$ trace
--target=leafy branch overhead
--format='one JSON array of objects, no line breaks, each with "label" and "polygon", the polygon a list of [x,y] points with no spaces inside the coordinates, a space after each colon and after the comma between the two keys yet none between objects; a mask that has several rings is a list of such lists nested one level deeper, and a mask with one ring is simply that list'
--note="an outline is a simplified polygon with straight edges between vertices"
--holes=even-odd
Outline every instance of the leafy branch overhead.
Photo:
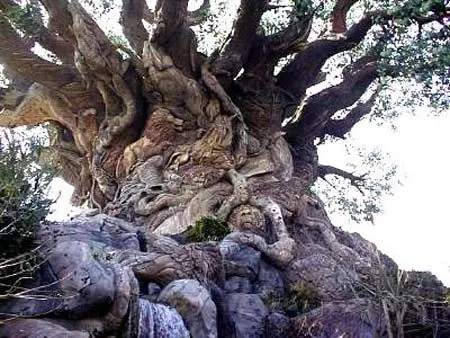
[{"label": "leafy branch overhead", "polygon": [[[158,108],[167,109],[174,133],[188,130],[209,131],[221,108],[231,120],[222,122],[231,132],[221,146],[231,151],[226,168],[243,166],[251,154],[252,142],[262,147],[270,146],[276,136],[283,135],[293,156],[294,173],[299,174],[311,169],[305,184],[310,186],[317,177],[327,174],[315,163],[315,140],[329,137],[344,138],[358,122],[371,115],[379,95],[389,87],[387,79],[415,81],[421,92],[441,107],[449,105],[447,93],[449,83],[448,68],[450,64],[450,4],[444,0],[361,1],[355,0],[316,1],[312,0],[275,1],[263,0],[242,0],[236,3],[234,19],[218,12],[231,9],[235,4],[206,0],[198,3],[196,8],[186,0],[158,0],[154,7],[144,0],[123,0],[119,9],[110,1],[32,0],[28,1],[0,0],[0,62],[9,81],[0,91],[0,124],[4,126],[34,125],[50,121],[60,133],[55,140],[65,179],[76,186],[74,201],[81,203],[87,199],[102,209],[117,196],[123,178],[136,163],[151,156],[136,153],[144,143],[156,154],[172,148],[172,153],[187,153],[198,161],[205,159],[194,150],[179,149],[182,142],[168,146],[175,138],[158,143],[144,131],[158,124],[155,112]],[[102,30],[101,24],[93,19],[92,11],[102,18],[109,12],[117,11],[123,33]],[[360,184],[356,177],[345,175],[354,186]],[[219,23],[230,30],[220,34]]]}]

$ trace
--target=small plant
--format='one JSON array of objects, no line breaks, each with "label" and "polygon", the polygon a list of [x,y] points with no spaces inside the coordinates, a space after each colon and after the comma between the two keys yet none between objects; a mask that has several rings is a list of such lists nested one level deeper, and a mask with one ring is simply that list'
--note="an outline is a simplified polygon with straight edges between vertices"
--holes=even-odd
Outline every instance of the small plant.
[{"label": "small plant", "polygon": [[321,305],[321,300],[319,295],[315,289],[308,284],[304,282],[298,282],[291,285],[289,291],[288,296],[283,299],[282,305],[286,313],[291,316],[295,316],[299,314],[307,312],[312,309],[317,307]]},{"label": "small plant", "polygon": [[44,220],[48,213],[52,202],[47,196],[47,187],[53,177],[51,172],[44,167],[37,164],[41,143],[34,136],[25,140],[18,139],[16,133],[5,132],[0,135],[0,264],[0,294],[12,294],[22,282],[32,277],[33,273],[40,263],[35,236],[36,229],[40,222]]},{"label": "small plant", "polygon": [[187,238],[188,242],[221,241],[226,235],[230,233],[230,230],[225,222],[213,216],[207,216],[203,216],[199,219],[198,219],[193,227],[189,228]]},{"label": "small plant", "polygon": [[272,311],[284,311],[288,316],[293,317],[309,311],[321,305],[321,300],[317,291],[308,284],[304,282],[298,282],[291,285],[290,289],[287,295],[285,296],[275,292],[262,293],[261,297],[266,306]]},{"label": "small plant", "polygon": [[264,292],[260,295],[262,300],[268,309],[272,312],[282,312],[285,310],[284,309],[282,304],[284,300],[284,296],[281,294],[277,292]]}]

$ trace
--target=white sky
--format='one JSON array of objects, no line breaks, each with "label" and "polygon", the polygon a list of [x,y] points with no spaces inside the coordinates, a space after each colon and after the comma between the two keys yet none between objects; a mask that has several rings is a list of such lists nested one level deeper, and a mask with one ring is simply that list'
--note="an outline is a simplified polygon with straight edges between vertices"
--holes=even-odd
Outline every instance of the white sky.
[{"label": "white sky", "polygon": [[[360,142],[369,146],[378,145],[390,153],[394,162],[398,164],[398,172],[406,176],[402,180],[403,186],[395,188],[393,196],[386,197],[383,203],[384,212],[376,216],[374,224],[355,224],[341,223],[339,215],[331,215],[334,225],[339,226],[346,230],[358,232],[369,240],[375,243],[380,250],[394,259],[403,269],[430,271],[439,277],[446,285],[450,286],[450,230],[449,209],[450,177],[447,172],[450,167],[450,159],[447,154],[450,143],[450,134],[447,130],[450,126],[450,115],[433,116],[422,114],[422,116],[403,115],[395,122],[398,127],[397,133],[386,127],[377,127],[363,122],[352,131],[352,136]],[[345,164],[347,159],[342,142],[322,147],[320,154],[321,162],[334,165]]]}]

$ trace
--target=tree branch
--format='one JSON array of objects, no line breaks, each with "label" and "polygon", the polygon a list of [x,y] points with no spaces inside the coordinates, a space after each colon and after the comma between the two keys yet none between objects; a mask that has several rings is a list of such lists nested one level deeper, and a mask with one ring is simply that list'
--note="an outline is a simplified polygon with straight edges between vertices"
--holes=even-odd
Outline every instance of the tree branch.
[{"label": "tree branch", "polygon": [[241,0],[241,4],[238,11],[238,15],[233,27],[233,32],[230,39],[216,61],[214,62],[213,67],[214,74],[218,76],[222,76],[233,79],[238,74],[247,60],[251,47],[256,35],[260,20],[267,7],[268,0]]},{"label": "tree branch", "polygon": [[318,136],[330,118],[338,111],[354,104],[362,95],[371,83],[379,76],[378,71],[378,62],[368,62],[353,70],[352,74],[347,74],[346,78],[338,85],[328,88],[308,98],[302,107],[296,122],[288,125],[286,129],[286,138],[290,143],[295,144],[298,139],[314,137]]},{"label": "tree branch", "polygon": [[189,26],[193,26],[198,25],[205,21],[210,8],[210,1],[208,0],[203,0],[203,2],[199,9],[189,13],[188,18],[188,22]]},{"label": "tree branch", "polygon": [[[368,12],[362,17],[360,21],[351,26],[344,34],[336,34],[314,41],[309,44],[301,51],[300,50],[294,60],[284,67],[277,77],[277,82],[280,87],[290,92],[300,100],[302,99],[308,87],[314,82],[322,67],[329,58],[339,53],[352,49],[356,46],[364,39],[368,32],[377,21],[374,19],[391,20],[402,13],[402,7],[394,12],[390,12],[382,10],[377,10]],[[415,22],[420,25],[436,21],[449,16],[450,12],[447,8],[446,11],[437,15],[433,14],[427,17],[411,16],[411,22]],[[354,0],[348,0],[349,3]]]},{"label": "tree branch", "polygon": [[52,0],[39,0],[47,11],[49,16],[48,21],[48,28],[52,33],[56,33],[65,40],[72,44],[76,43],[76,40],[71,28],[72,24],[72,18],[68,9],[68,4],[67,0],[60,0],[56,1]]},{"label": "tree branch", "polygon": [[155,22],[155,13],[151,10],[149,8],[146,1],[144,2],[143,13],[143,19],[149,23],[152,24],[156,23]]},{"label": "tree branch", "polygon": [[160,0],[157,4],[155,13],[157,25],[153,32],[151,42],[156,48],[163,47],[166,54],[168,54],[177,68],[181,69],[186,76],[191,77],[200,76],[200,71],[195,34],[189,27],[188,12],[188,0]]},{"label": "tree branch", "polygon": [[364,194],[361,188],[365,179],[366,174],[359,176],[356,175],[335,167],[326,165],[319,165],[317,171],[317,176],[325,180],[327,175],[332,175],[339,176],[350,181],[350,184],[356,188],[363,194]]},{"label": "tree branch", "polygon": [[22,77],[30,80],[34,82],[38,82],[48,87],[57,89],[78,79],[77,73],[71,68],[64,66],[59,66],[53,63],[47,61],[30,52],[27,45],[6,20],[0,20],[0,63],[5,65]]},{"label": "tree branch", "polygon": [[[67,64],[73,64],[73,47],[66,41],[62,38],[55,34],[51,32],[46,28],[41,20],[36,20],[33,18],[33,25],[35,25],[37,29],[34,35],[27,38],[32,42],[27,44],[32,45],[30,44],[35,42],[38,42],[41,46],[49,51],[54,53],[61,61]],[[10,13],[14,13],[18,9],[20,9],[20,6],[12,0],[0,0],[0,10],[4,16],[9,18],[11,21],[15,21],[10,17]]]},{"label": "tree branch", "polygon": [[322,131],[321,136],[329,135],[343,139],[348,132],[364,117],[370,113],[375,103],[377,97],[380,91],[379,87],[371,96],[367,101],[360,103],[352,109],[350,111],[344,118],[335,120],[331,118],[326,124]]},{"label": "tree branch", "polygon": [[359,22],[355,24],[343,35],[337,38],[325,38],[317,40],[308,44],[304,50],[299,52],[292,62],[284,67],[277,77],[278,85],[291,93],[300,100],[303,96],[309,86],[314,82],[322,67],[329,58],[336,54],[353,48],[361,42],[373,24],[375,18],[386,13],[379,11],[375,11],[366,14]]},{"label": "tree branch", "polygon": [[345,33],[347,29],[346,24],[346,17],[348,12],[354,4],[358,2],[358,0],[337,0],[332,13],[332,17],[331,21],[332,27],[331,31],[338,34],[341,33]]},{"label": "tree branch", "polygon": [[151,39],[153,43],[157,43],[158,45],[163,46],[172,38],[174,34],[182,28],[182,26],[186,24],[188,12],[187,10],[188,0],[160,0],[157,2],[156,15],[157,26],[154,31]]},{"label": "tree branch", "polygon": [[143,46],[149,35],[142,22],[144,14],[144,9],[146,5],[146,0],[122,0],[122,7],[120,21],[119,21],[122,26],[124,35],[126,36],[132,47],[138,55],[142,55]]},{"label": "tree branch", "polygon": [[281,31],[277,33],[270,35],[265,38],[265,44],[269,51],[274,57],[278,59],[284,57],[297,51],[302,48],[302,45],[306,42],[311,30],[313,20],[313,16],[309,16],[297,21]]}]

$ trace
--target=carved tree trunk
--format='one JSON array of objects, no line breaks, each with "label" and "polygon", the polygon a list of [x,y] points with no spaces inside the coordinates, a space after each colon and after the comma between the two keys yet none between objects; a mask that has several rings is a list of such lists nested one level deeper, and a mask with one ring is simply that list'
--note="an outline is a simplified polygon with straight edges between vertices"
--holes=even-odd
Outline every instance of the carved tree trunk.
[{"label": "carved tree trunk", "polygon": [[[0,124],[12,126],[49,122],[56,126],[58,136],[52,146],[63,177],[76,188],[71,201],[79,205],[87,200],[102,213],[131,221],[147,234],[182,234],[203,216],[212,215],[227,223],[232,232],[223,243],[222,254],[233,249],[233,243],[248,245],[261,252],[266,260],[282,270],[290,284],[305,280],[319,289],[324,300],[339,300],[351,297],[352,283],[377,260],[376,250],[366,242],[364,249],[355,244],[357,240],[333,229],[319,199],[309,191],[318,175],[324,175],[337,168],[320,167],[314,140],[327,134],[342,137],[369,111],[375,99],[359,104],[343,119],[333,119],[335,112],[355,104],[378,75],[378,55],[368,54],[345,68],[341,83],[305,99],[306,90],[321,79],[321,69],[327,59],[358,45],[375,22],[374,17],[391,18],[387,12],[369,13],[347,30],[345,24],[346,13],[356,1],[337,1],[331,34],[307,44],[313,17],[306,16],[275,35],[265,36],[259,30],[260,18],[270,7],[267,0],[242,0],[232,34],[222,49],[208,57],[198,52],[192,26],[201,22],[207,0],[199,11],[188,12],[188,0],[158,0],[155,11],[150,11],[144,0],[124,0],[120,22],[133,50],[113,45],[78,2],[41,0],[49,15],[48,26],[40,23],[41,43],[63,62],[57,64],[46,61],[33,54],[29,43],[15,31],[8,20],[0,20],[0,60],[13,80],[8,89],[0,89],[2,109]],[[136,276],[144,281],[156,276],[164,283],[185,276],[210,279],[194,271],[200,261],[206,261],[204,271],[217,269],[194,246],[171,251],[144,255],[123,252],[119,260],[132,267]],[[280,58],[292,54],[296,56],[275,76],[274,69]],[[0,0],[2,18],[9,16],[7,9],[17,5],[12,1]],[[142,18],[155,25],[150,35],[142,23]],[[292,122],[283,128],[281,123],[289,117]],[[318,242],[324,248],[316,251]]]}]

